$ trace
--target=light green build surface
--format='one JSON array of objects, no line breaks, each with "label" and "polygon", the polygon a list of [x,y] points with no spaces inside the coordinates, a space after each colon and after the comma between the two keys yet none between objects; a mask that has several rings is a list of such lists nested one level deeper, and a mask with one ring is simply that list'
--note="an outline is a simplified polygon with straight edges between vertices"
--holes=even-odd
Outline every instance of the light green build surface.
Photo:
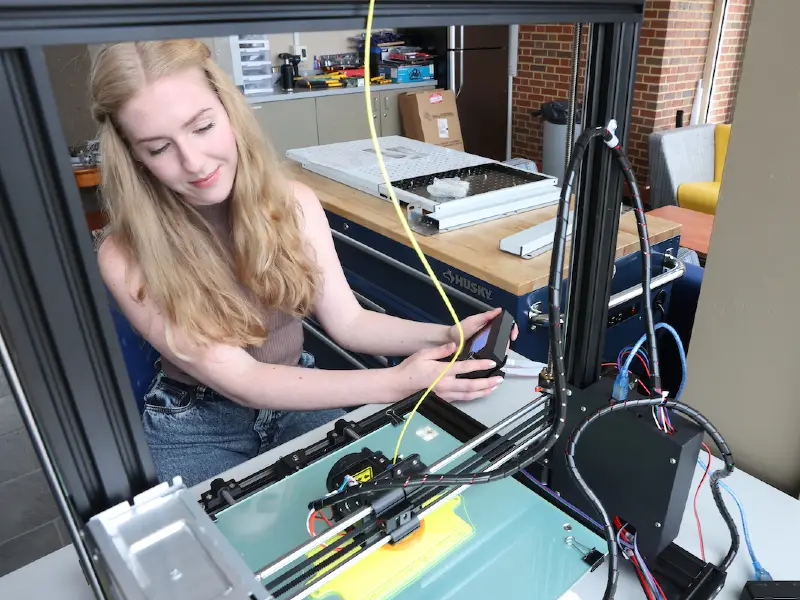
[{"label": "light green build surface", "polygon": [[[408,553],[384,547],[363,562],[370,561],[371,571],[362,568],[353,575],[343,574],[314,596],[328,600],[360,600],[461,598],[556,600],[587,573],[590,567],[582,559],[582,552],[565,541],[571,535],[581,546],[605,551],[605,541],[512,478],[468,488],[457,501],[434,512],[450,511],[436,516],[439,531],[453,531],[452,537],[440,536],[419,547],[419,560],[410,565]],[[309,501],[326,495],[325,480],[332,465],[344,455],[367,447],[391,458],[400,428],[387,425],[346,448],[338,451],[225,510],[217,516],[217,526],[255,572],[310,539],[306,529]],[[416,415],[403,440],[402,453],[418,453],[424,463],[430,465],[460,445],[458,441],[421,415]],[[363,581],[363,587],[353,585],[353,576]],[[351,590],[343,596],[335,590]],[[365,573],[380,572],[370,579]],[[354,588],[361,588],[363,593],[353,594]]]}]

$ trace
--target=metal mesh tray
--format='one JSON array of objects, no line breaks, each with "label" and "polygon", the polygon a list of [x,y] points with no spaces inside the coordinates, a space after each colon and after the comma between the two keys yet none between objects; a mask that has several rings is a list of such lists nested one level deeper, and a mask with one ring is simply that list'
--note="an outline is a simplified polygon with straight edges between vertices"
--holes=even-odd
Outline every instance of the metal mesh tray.
[{"label": "metal mesh tray", "polygon": [[435,178],[441,179],[457,177],[464,181],[468,181],[470,185],[467,196],[474,196],[486,193],[538,182],[548,179],[547,176],[509,167],[500,163],[489,163],[476,166],[460,168],[427,175],[404,179],[391,182],[394,187],[417,195],[427,199],[443,200],[428,193],[427,187],[434,183]]}]

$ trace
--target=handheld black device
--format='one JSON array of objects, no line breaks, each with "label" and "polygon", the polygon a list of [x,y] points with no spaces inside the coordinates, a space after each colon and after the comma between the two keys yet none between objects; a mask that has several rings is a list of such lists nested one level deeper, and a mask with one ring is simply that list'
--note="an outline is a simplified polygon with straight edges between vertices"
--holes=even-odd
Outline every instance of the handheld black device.
[{"label": "handheld black device", "polygon": [[457,375],[456,378],[463,378],[474,379],[490,377],[502,372],[500,371],[507,361],[507,354],[514,325],[514,318],[508,311],[504,310],[497,317],[466,341],[458,360],[480,359],[494,361],[496,365],[494,369],[466,373]]}]

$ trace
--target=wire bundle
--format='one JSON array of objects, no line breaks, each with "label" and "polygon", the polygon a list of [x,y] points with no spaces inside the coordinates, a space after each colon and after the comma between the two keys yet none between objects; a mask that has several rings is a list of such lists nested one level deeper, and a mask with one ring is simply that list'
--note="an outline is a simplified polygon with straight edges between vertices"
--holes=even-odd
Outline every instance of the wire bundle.
[{"label": "wire bundle", "polygon": [[614,524],[618,530],[617,535],[617,545],[622,555],[631,562],[635,569],[641,584],[649,600],[667,600],[662,588],[646,564],[638,548],[637,534],[628,531],[629,524],[622,525],[618,517],[615,517]]},{"label": "wire bundle", "polygon": [[652,307],[651,286],[651,250],[643,204],[636,179],[634,175],[629,161],[621,146],[620,140],[616,136],[617,121],[612,120],[601,134],[605,143],[612,151],[622,172],[633,198],[633,210],[636,219],[640,245],[643,286],[643,301],[647,342],[650,356],[652,360],[652,376],[655,394],[661,394],[661,381]]},{"label": "wire bundle", "polygon": [[[646,372],[650,374],[648,363],[642,356],[641,347],[647,339],[646,333],[632,347],[623,349],[618,360],[619,373],[614,383],[613,398],[618,401],[626,400],[629,387],[629,375],[633,356],[638,356],[644,365]],[[666,323],[659,323],[654,326],[654,330],[663,329],[669,332],[672,336],[678,349],[682,368],[681,382],[675,396],[675,400],[679,400],[685,387],[686,377],[686,357],[682,342],[676,330]],[[654,405],[651,409],[657,428],[667,434],[673,434],[675,429],[671,422],[669,412],[664,405]],[[627,353],[626,361],[620,365],[621,357]],[[666,399],[668,393],[661,391],[662,397]]]},{"label": "wire bundle", "polygon": [[[617,363],[605,363],[601,364],[601,367],[616,367],[619,373],[623,373],[622,368],[622,359],[631,352],[632,347],[630,346],[623,349],[618,356]],[[651,372],[649,368],[649,359],[645,350],[640,348],[636,354],[636,355],[643,367],[648,379],[648,385]],[[651,392],[648,386],[643,383],[642,378],[638,378],[638,383],[649,397]],[[635,373],[630,368],[628,371],[628,376]],[[630,387],[629,379],[624,382],[626,386]]]}]

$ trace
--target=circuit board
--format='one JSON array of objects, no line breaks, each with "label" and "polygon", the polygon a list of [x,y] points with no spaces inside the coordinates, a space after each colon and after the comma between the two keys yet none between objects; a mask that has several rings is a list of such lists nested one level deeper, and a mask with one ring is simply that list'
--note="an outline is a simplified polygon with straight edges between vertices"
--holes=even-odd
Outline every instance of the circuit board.
[{"label": "circuit board", "polygon": [[[447,598],[535,598],[539,600],[558,599],[591,569],[578,548],[567,539],[577,541],[581,547],[605,550],[604,540],[511,477],[489,484],[472,486],[451,501],[445,502],[425,519],[412,545],[384,546],[359,563],[352,566],[315,591],[311,597],[328,600],[401,600]],[[398,427],[387,425],[270,486],[217,514],[217,526],[254,572],[267,565],[310,539],[306,526],[309,501],[326,495],[325,479],[332,466],[340,457],[367,447],[391,456],[399,433]],[[416,414],[403,441],[402,452],[419,454],[422,461],[429,465],[459,446],[460,442],[425,417]],[[291,598],[297,593],[281,595],[269,590],[280,600]]]}]

